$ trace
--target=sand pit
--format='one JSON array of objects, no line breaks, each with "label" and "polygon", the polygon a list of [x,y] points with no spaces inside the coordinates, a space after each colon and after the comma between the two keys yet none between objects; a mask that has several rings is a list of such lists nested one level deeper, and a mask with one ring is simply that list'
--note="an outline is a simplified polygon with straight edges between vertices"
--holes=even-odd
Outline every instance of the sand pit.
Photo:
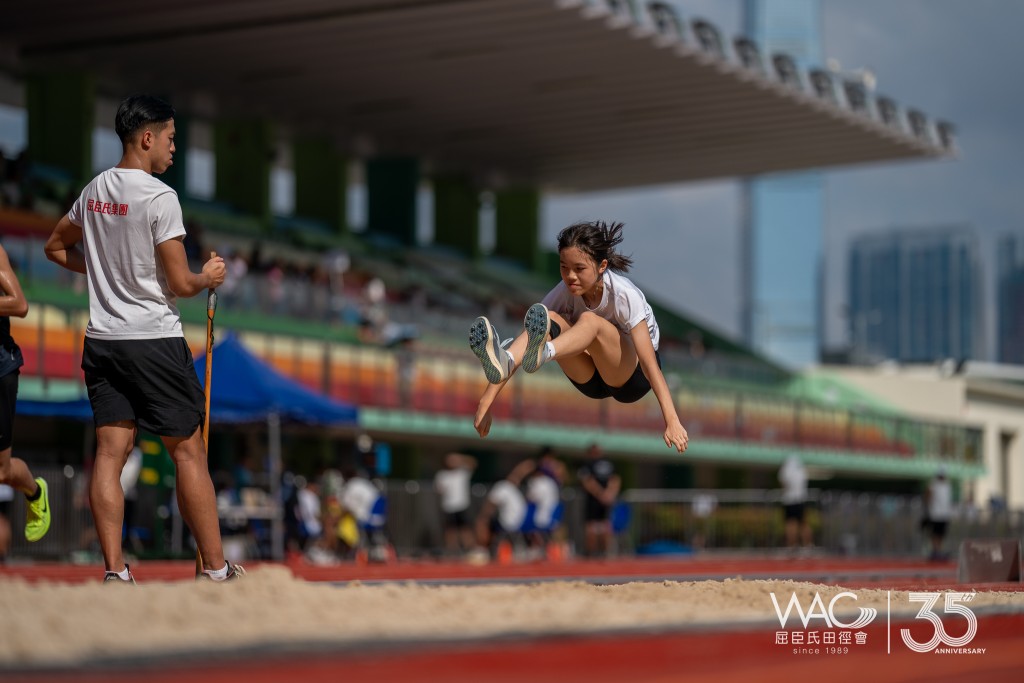
[{"label": "sand pit", "polygon": [[[765,622],[776,619],[769,593],[786,596],[795,591],[807,606],[817,591],[826,602],[844,588],[791,581],[756,581],[736,579],[720,581],[638,583],[600,587],[580,582],[555,582],[526,585],[425,586],[414,583],[340,586],[296,580],[285,567],[265,566],[252,570],[244,581],[228,585],[188,582],[150,582],[133,587],[101,584],[28,583],[19,578],[0,578],[0,615],[10,627],[0,642],[0,668],[46,665],[66,666],[88,661],[271,646],[318,644],[350,645],[409,640],[453,640],[518,634],[575,633],[611,629],[664,629],[741,622]],[[970,608],[998,605],[1013,611],[1024,611],[1024,593],[978,593]],[[887,597],[886,590],[857,590],[852,607],[876,607],[883,614]],[[893,609],[912,617],[920,605],[910,605],[904,592],[892,592]]]}]

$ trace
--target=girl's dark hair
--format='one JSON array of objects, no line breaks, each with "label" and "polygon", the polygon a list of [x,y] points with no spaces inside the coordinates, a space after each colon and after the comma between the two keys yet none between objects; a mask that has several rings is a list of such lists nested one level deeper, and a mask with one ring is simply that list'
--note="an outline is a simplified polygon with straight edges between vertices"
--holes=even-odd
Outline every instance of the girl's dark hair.
[{"label": "girl's dark hair", "polygon": [[627,272],[632,264],[632,259],[617,252],[614,248],[623,241],[622,232],[624,225],[620,223],[613,223],[609,225],[602,221],[573,224],[563,229],[559,234],[557,239],[559,252],[572,247],[576,247],[589,256],[598,264],[607,259],[609,268],[616,271]]},{"label": "girl's dark hair", "polygon": [[161,128],[169,121],[174,118],[175,110],[170,104],[158,98],[147,95],[133,95],[121,102],[115,116],[115,131],[123,145],[131,140],[138,131],[146,126],[156,125]]}]

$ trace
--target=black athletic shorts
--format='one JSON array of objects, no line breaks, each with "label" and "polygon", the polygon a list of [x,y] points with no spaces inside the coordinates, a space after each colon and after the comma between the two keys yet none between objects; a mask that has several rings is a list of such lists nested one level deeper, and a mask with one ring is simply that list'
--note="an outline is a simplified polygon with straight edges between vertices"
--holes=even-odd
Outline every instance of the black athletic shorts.
[{"label": "black athletic shorts", "polygon": [[13,439],[13,428],[20,371],[16,370],[0,378],[0,452],[12,447]]},{"label": "black athletic shorts", "polygon": [[[626,382],[620,387],[612,387],[607,384],[596,369],[590,380],[585,383],[578,383],[570,379],[572,383],[581,393],[590,398],[596,399],[613,398],[618,402],[627,403],[636,402],[645,396],[650,390],[651,386],[638,362],[634,372]],[[656,358],[660,369],[661,366],[660,353],[656,352]]]},{"label": "black athletic shorts", "polygon": [[445,528],[463,529],[469,527],[467,512],[469,512],[466,509],[457,511],[445,513]]},{"label": "black athletic shorts", "polygon": [[605,521],[609,520],[611,508],[603,503],[593,496],[588,493],[585,499],[585,508],[584,521],[589,522]]},{"label": "black athletic shorts", "polygon": [[205,398],[194,367],[191,351],[183,337],[141,340],[102,340],[85,337],[82,366],[96,426],[101,426],[124,420],[134,420],[139,428],[160,436],[189,437],[203,422],[205,415]]},{"label": "black athletic shorts", "polygon": [[784,520],[795,520],[799,522],[803,522],[806,514],[806,503],[795,503],[791,504],[784,504]]}]

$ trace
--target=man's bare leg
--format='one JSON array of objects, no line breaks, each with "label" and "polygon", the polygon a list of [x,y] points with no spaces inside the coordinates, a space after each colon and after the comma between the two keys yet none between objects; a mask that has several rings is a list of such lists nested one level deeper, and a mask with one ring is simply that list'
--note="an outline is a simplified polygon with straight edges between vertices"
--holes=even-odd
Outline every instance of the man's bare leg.
[{"label": "man's bare leg", "polygon": [[222,569],[225,565],[214,486],[208,470],[207,454],[199,428],[189,437],[161,437],[176,467],[177,496],[183,519],[189,526],[203,559],[204,568],[212,570]]},{"label": "man's bare leg", "polygon": [[122,529],[124,518],[124,493],[119,479],[134,440],[135,428],[134,422],[125,420],[101,426],[96,428],[97,450],[90,482],[89,498],[96,531],[107,571],[122,572],[125,566],[122,549]]}]

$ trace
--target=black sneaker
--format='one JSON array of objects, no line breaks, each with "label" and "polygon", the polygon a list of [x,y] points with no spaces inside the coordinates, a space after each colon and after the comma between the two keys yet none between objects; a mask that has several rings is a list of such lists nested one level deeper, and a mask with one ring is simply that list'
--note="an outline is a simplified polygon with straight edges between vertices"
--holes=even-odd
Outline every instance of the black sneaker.
[{"label": "black sneaker", "polygon": [[129,577],[127,580],[121,578],[117,572],[106,570],[104,576],[103,583],[112,582],[123,584],[137,585],[128,565],[126,563],[125,567],[128,571]]},{"label": "black sneaker", "polygon": [[213,578],[209,571],[205,570],[200,574],[196,576],[196,581],[200,581],[205,580],[215,582],[220,582],[233,581],[245,576],[246,572],[242,566],[228,562],[228,569],[227,576],[223,579],[217,579]]}]

